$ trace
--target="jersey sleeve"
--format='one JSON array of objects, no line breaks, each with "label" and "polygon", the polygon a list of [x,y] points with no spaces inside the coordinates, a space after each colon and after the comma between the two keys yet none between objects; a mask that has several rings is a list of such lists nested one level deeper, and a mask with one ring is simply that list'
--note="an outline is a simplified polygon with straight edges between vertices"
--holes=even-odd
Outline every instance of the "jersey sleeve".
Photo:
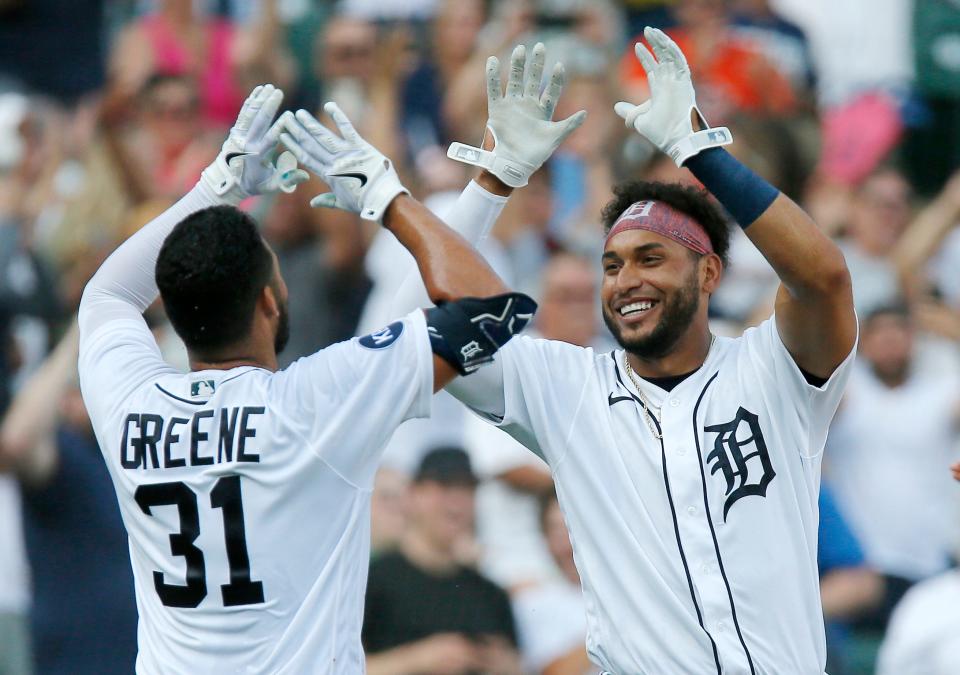
[{"label": "jersey sleeve", "polygon": [[748,329],[743,336],[745,347],[743,356],[747,361],[747,369],[756,375],[755,381],[764,387],[766,397],[780,405],[798,408],[805,420],[808,432],[806,456],[812,457],[820,454],[823,450],[831,421],[838,407],[851,372],[857,348],[857,340],[847,356],[822,385],[816,386],[810,383],[785,346],[777,328],[774,315],[755,328]]},{"label": "jersey sleeve", "polygon": [[141,314],[131,306],[112,308],[113,318],[94,329],[81,332],[78,368],[83,399],[93,422],[106,419],[127,400],[141,386],[164,375],[177,371],[164,361],[153,335]]},{"label": "jersey sleeve", "polygon": [[[504,430],[520,443],[537,454],[554,468],[566,452],[569,434],[577,414],[583,403],[593,363],[592,350],[556,341],[516,336],[498,352],[499,369],[502,385],[502,415],[477,407],[468,399],[460,398],[484,419]],[[498,397],[488,396],[492,401]]]},{"label": "jersey sleeve", "polygon": [[314,452],[335,471],[357,487],[369,488],[385,445],[398,425],[408,419],[429,417],[433,390],[433,360],[423,312],[418,309],[404,318],[368,335],[336,344],[297,361],[279,375],[275,404],[284,408],[278,412]]}]

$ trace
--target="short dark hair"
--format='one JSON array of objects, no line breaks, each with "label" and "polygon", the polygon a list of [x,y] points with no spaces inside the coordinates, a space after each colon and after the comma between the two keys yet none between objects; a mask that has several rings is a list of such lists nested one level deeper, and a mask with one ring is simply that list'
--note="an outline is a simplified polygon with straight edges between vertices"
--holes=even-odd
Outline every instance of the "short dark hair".
[{"label": "short dark hair", "polygon": [[865,316],[862,322],[863,327],[869,327],[876,320],[883,317],[891,317],[905,322],[909,322],[911,318],[911,311],[907,302],[901,299],[895,299],[879,305],[871,309]]},{"label": "short dark hair", "polygon": [[446,485],[476,486],[479,481],[472,468],[469,456],[463,448],[456,446],[439,446],[429,451],[422,459],[413,477],[413,483],[431,482]]},{"label": "short dark hair", "polygon": [[189,349],[202,353],[214,351],[238,342],[249,335],[257,297],[271,279],[273,265],[271,255],[252,218],[233,206],[213,206],[191,214],[177,225],[163,243],[156,264],[155,277],[167,314],[174,328]]},{"label": "short dark hair", "polygon": [[711,242],[713,248],[725,267],[729,264],[730,220],[706,190],[683,184],[646,181],[628,181],[615,186],[613,199],[605,205],[602,211],[602,220],[605,233],[609,231],[619,216],[634,203],[649,200],[661,201],[692,218],[704,228]]}]

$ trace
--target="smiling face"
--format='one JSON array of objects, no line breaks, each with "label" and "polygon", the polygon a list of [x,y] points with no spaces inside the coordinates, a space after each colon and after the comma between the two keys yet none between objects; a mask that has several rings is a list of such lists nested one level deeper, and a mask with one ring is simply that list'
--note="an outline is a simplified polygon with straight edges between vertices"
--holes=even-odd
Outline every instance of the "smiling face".
[{"label": "smiling face", "polygon": [[607,242],[603,256],[603,276],[601,298],[604,320],[617,342],[627,351],[645,359],[658,359],[672,353],[689,330],[706,330],[706,296],[714,290],[719,279],[720,263],[716,255],[699,255],[669,238],[644,230],[627,230],[617,234]]}]

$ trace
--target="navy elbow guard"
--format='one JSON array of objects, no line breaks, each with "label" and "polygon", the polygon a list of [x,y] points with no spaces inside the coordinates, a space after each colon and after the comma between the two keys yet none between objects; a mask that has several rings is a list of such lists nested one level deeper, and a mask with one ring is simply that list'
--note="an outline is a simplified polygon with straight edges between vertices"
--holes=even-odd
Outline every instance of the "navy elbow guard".
[{"label": "navy elbow guard", "polygon": [[508,293],[486,298],[469,297],[444,303],[426,310],[426,318],[432,351],[449,363],[462,375],[471,373],[485,363],[492,361],[495,352],[524,328],[532,318],[537,306],[533,299],[521,293]]}]

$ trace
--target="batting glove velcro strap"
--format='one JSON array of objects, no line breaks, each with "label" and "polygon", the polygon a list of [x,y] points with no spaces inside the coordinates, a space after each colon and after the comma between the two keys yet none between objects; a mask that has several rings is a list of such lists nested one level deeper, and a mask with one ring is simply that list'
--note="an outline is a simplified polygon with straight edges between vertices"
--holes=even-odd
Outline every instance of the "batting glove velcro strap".
[{"label": "batting glove velcro strap", "polygon": [[519,293],[508,293],[486,298],[469,297],[444,303],[426,310],[427,325],[433,352],[445,360],[462,375],[470,374],[485,363],[492,361],[495,353],[530,322],[537,308],[536,302],[527,295]]},{"label": "batting glove velcro strap", "polygon": [[[647,27],[643,33],[653,50],[652,54],[641,41],[635,44],[635,54],[647,75],[651,98],[638,105],[622,101],[615,104],[614,111],[625,120],[626,126],[632,128],[672,158],[679,168],[686,160],[709,148],[727,145],[733,141],[730,131],[725,127],[709,128],[697,105],[689,67],[684,55],[675,42],[660,30]],[[703,130],[694,131],[692,119],[694,114]]]},{"label": "batting glove velcro strap", "polygon": [[214,162],[203,170],[201,178],[224,202],[236,204],[248,196],[270,193],[280,190],[284,192],[293,192],[297,185],[309,179],[307,173],[297,168],[297,161],[291,153],[285,151],[277,157],[277,145],[281,130],[280,122],[274,120],[283,98],[283,93],[272,85],[266,84],[255,88],[245,101],[235,123]]},{"label": "batting glove velcro strap", "polygon": [[487,131],[491,134],[494,145],[492,151],[456,142],[449,147],[447,154],[452,159],[486,169],[509,187],[525,187],[529,178],[571,133],[582,124],[586,116],[586,111],[580,111],[563,120],[553,121],[552,117],[565,82],[564,68],[561,63],[555,64],[547,85],[542,95],[540,89],[544,71],[546,54],[543,43],[538,43],[534,46],[528,65],[526,47],[520,44],[512,52],[509,78],[505,93],[502,87],[499,60],[491,55],[486,64],[488,111]]},{"label": "batting glove velcro strap", "polygon": [[287,112],[280,118],[285,130],[280,136],[281,141],[303,165],[327,183],[332,191],[314,197],[309,204],[314,207],[336,208],[357,213],[364,219],[380,222],[386,209],[396,196],[410,193],[401,183],[391,161],[361,137],[346,116],[335,103],[329,102],[323,108],[331,116],[341,135],[337,135],[318,121],[308,111],[300,110],[295,114]]}]

